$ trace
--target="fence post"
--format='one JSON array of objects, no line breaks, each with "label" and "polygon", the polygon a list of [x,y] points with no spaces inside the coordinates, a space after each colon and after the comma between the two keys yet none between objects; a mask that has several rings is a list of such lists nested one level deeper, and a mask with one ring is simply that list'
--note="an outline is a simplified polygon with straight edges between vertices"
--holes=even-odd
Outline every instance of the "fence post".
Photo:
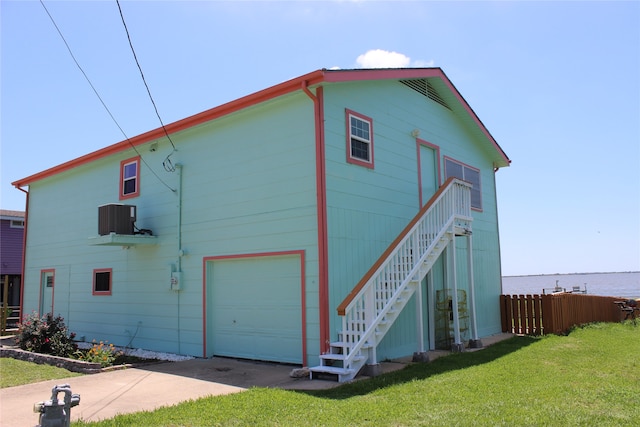
[{"label": "fence post", "polygon": [[508,318],[507,304],[509,297],[510,296],[504,295],[500,295],[501,322],[502,326],[502,333],[511,332],[510,327],[507,326],[509,325]]},{"label": "fence post", "polygon": [[542,314],[541,318],[542,328],[542,334],[548,334],[553,333],[554,329],[553,312],[551,300],[552,295],[543,294],[541,297],[541,308]]},{"label": "fence post", "polygon": [[535,328],[536,335],[543,335],[542,314],[542,304],[540,295],[534,295]]}]

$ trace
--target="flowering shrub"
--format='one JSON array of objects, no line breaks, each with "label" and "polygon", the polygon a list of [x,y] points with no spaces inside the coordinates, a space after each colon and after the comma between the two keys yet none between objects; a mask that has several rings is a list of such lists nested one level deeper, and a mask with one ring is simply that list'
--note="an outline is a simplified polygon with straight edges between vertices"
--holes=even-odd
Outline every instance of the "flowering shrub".
[{"label": "flowering shrub", "polygon": [[76,333],[68,333],[68,330],[61,316],[54,317],[52,313],[48,313],[41,318],[34,312],[18,325],[18,332],[15,339],[17,344],[21,349],[37,353],[48,354],[63,357],[70,357],[77,349],[77,345],[72,341]]},{"label": "flowering shrub", "polygon": [[106,344],[108,343],[101,340],[99,344],[93,339],[93,346],[87,351],[83,351],[79,350],[75,352],[74,356],[79,360],[95,363],[100,363],[102,367],[113,366],[113,362],[123,353],[116,350],[113,344]]}]

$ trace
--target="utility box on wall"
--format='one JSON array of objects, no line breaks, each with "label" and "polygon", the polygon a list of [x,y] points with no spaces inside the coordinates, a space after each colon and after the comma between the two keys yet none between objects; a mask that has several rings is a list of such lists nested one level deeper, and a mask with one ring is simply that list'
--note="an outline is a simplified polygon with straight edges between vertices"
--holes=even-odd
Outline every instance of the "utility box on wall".
[{"label": "utility box on wall", "polygon": [[134,226],[136,219],[136,205],[110,204],[104,205],[99,206],[98,219],[98,231],[99,235],[107,235],[111,233],[126,235],[133,235],[135,230]]}]

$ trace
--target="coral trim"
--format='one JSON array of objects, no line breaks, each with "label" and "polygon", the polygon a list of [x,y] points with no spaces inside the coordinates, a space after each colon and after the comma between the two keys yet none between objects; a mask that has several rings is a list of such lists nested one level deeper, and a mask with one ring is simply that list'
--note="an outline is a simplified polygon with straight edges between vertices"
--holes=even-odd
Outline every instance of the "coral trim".
[{"label": "coral trim", "polygon": [[[338,70],[318,70],[290,80],[178,121],[165,126],[167,133],[172,134],[201,124],[295,91],[300,89],[302,85],[313,86],[324,82],[328,83],[385,79],[427,78],[431,77],[440,78],[451,91],[462,106],[494,147],[505,164],[509,164],[510,160],[459,92],[440,68],[406,68],[404,69]],[[165,129],[158,128],[115,144],[11,183],[16,187],[22,187],[41,180],[113,154],[119,153],[129,149],[133,146],[138,146],[165,137]]]}]

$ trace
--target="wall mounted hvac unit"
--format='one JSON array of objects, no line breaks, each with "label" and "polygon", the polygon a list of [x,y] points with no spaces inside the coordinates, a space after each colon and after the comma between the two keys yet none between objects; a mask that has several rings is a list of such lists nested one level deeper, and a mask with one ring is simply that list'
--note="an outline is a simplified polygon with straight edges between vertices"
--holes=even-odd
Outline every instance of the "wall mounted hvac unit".
[{"label": "wall mounted hvac unit", "polygon": [[99,235],[108,235],[112,233],[123,235],[134,235],[134,224],[136,220],[136,205],[110,204],[104,205],[100,206],[99,205],[98,220]]}]

